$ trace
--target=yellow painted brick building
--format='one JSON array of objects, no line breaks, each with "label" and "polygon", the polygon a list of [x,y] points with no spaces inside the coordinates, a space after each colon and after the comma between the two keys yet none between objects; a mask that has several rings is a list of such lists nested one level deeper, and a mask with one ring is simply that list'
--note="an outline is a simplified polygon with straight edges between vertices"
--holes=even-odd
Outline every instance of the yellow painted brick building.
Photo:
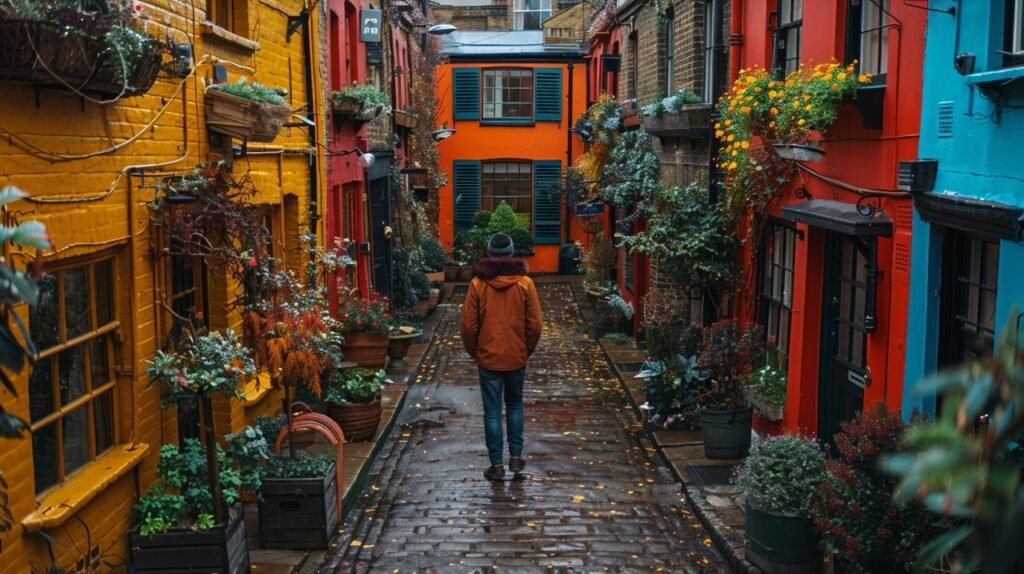
[{"label": "yellow painted brick building", "polygon": [[[288,24],[305,18],[305,0],[154,0],[139,2],[146,32],[174,44],[191,44],[194,69],[185,79],[163,71],[147,94],[101,105],[62,90],[36,89],[28,83],[3,83],[0,104],[0,186],[15,185],[30,193],[32,198],[8,205],[7,221],[41,220],[49,228],[54,248],[41,259],[59,298],[80,289],[89,289],[88,308],[72,308],[61,298],[61,323],[73,314],[91,313],[91,329],[81,333],[63,324],[56,329],[66,350],[35,365],[63,381],[74,369],[87,368],[91,387],[47,417],[61,420],[19,440],[0,440],[0,471],[7,477],[15,527],[0,537],[0,574],[22,574],[51,566],[44,533],[60,544],[51,545],[58,566],[69,572],[109,570],[99,563],[128,561],[126,542],[134,500],[153,483],[160,444],[177,442],[176,413],[159,407],[159,389],[148,386],[145,368],[170,327],[169,300],[184,289],[205,290],[207,322],[211,328],[239,327],[238,314],[227,310],[236,288],[223,274],[208,270],[181,284],[182,270],[168,257],[159,255],[161,240],[150,224],[155,182],[226,154],[236,178],[248,173],[258,191],[256,202],[267,205],[268,222],[279,243],[278,254],[291,269],[302,270],[299,234],[309,231],[311,195],[321,205],[324,160],[321,145],[311,145],[306,126],[285,127],[271,144],[248,144],[246,157],[236,157],[206,129],[203,96],[217,69],[226,70],[229,81],[242,77],[287,89],[287,103],[296,114],[315,120],[318,142],[326,136],[321,66],[315,60],[306,67],[303,42],[309,42],[313,59],[319,53],[322,5],[313,9],[306,38],[300,25],[289,37]],[[258,415],[280,411],[280,395],[251,388],[245,401],[218,401],[215,419],[217,434],[236,431]],[[19,396],[0,392],[2,407],[30,422],[34,418],[33,401],[39,399],[31,368],[19,376]],[[42,445],[62,431],[62,458],[41,470]],[[6,252],[9,263],[21,268],[31,263],[28,256]],[[17,311],[33,328],[32,311],[23,304]],[[312,95],[306,89],[306,69],[312,69]],[[79,432],[87,432],[91,442],[83,450]]]}]

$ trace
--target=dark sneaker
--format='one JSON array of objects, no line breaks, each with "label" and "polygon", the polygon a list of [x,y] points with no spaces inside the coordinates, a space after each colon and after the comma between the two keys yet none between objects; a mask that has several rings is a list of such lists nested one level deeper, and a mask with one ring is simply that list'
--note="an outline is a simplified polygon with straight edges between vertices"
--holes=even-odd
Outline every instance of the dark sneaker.
[{"label": "dark sneaker", "polygon": [[512,472],[517,473],[523,470],[525,466],[525,462],[522,457],[510,457],[509,462],[509,468]]},{"label": "dark sneaker", "polygon": [[504,478],[505,474],[504,466],[500,464],[489,467],[484,473],[484,477],[490,480],[500,480]]}]

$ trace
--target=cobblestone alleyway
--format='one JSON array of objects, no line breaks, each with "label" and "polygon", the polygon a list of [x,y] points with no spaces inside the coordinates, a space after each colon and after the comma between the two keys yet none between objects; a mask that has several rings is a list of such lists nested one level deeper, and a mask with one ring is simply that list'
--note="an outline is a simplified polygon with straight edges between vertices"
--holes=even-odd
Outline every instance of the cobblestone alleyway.
[{"label": "cobblestone alleyway", "polygon": [[528,366],[525,394],[527,467],[518,480],[491,483],[481,475],[488,464],[483,440],[482,409],[475,365],[462,348],[458,332],[460,292],[447,305],[417,384],[411,387],[398,423],[371,468],[361,496],[319,572],[574,572],[724,572],[722,562],[703,527],[686,509],[679,486],[635,434],[638,428],[599,346],[586,335],[571,288],[567,283],[538,283],[545,317],[545,330],[541,344]]}]

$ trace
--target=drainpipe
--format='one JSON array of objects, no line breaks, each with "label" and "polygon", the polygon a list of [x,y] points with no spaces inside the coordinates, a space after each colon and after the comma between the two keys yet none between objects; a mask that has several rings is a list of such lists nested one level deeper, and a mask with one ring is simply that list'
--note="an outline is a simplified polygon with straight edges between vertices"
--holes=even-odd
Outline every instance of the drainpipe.
[{"label": "drainpipe", "polygon": [[[741,47],[743,46],[743,10],[744,0],[732,0],[731,5],[730,38],[729,36],[730,64],[730,78],[736,78],[741,67],[740,64]],[[720,0],[715,10],[721,14]],[[716,16],[719,26],[721,22],[721,16]]]},{"label": "drainpipe", "polygon": [[[570,60],[567,65],[568,69],[568,100],[566,124],[572,128],[574,89],[574,63]],[[571,236],[570,229],[572,217],[568,203],[566,201],[565,213],[566,224],[562,243],[568,243]],[[567,132],[566,165],[567,170],[572,164],[572,151],[573,133],[570,128]]]},{"label": "drainpipe", "polygon": [[[309,172],[309,226],[308,233],[315,237],[318,235],[319,222],[318,205],[318,168],[317,133],[321,124],[315,110],[315,98],[313,76],[313,67],[311,23],[312,14],[307,7],[298,15],[302,20],[303,56],[303,63],[305,90],[307,102],[307,117],[314,122],[316,127],[307,128],[309,143],[308,168]],[[315,243],[311,249],[315,249]]]},{"label": "drainpipe", "polygon": [[[724,47],[722,40],[722,30],[724,18],[724,12],[721,0],[714,0],[712,10],[712,50],[711,59],[712,63],[711,86],[710,94],[712,108],[708,142],[708,167],[709,171],[708,186],[708,197],[710,202],[718,202],[718,190],[716,186],[718,171],[716,163],[718,152],[718,141],[714,134],[713,125],[719,119],[715,106],[723,90],[721,79],[721,57]],[[739,66],[739,49],[742,44],[742,38],[740,22],[742,15],[742,0],[732,0],[730,44],[730,78],[737,76]]]}]

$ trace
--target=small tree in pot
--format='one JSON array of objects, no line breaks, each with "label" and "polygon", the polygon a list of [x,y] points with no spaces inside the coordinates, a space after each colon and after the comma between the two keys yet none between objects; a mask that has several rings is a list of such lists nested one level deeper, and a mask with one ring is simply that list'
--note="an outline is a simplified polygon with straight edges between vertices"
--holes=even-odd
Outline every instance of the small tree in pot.
[{"label": "small tree in pot", "polygon": [[710,382],[699,397],[705,454],[708,458],[732,459],[745,457],[750,448],[752,417],[752,409],[747,401],[746,394],[751,374],[762,365],[764,360],[763,327],[754,323],[743,323],[734,319],[727,319],[713,324],[705,328],[699,349],[698,360],[699,365],[710,372]]},{"label": "small tree in pot", "polygon": [[792,436],[779,436],[766,439],[751,448],[749,456],[736,474],[736,484],[747,497],[745,528],[748,541],[747,558],[767,572],[783,571],[788,573],[816,571],[820,563],[817,538],[810,516],[810,502],[826,475],[826,455],[816,440]]}]

